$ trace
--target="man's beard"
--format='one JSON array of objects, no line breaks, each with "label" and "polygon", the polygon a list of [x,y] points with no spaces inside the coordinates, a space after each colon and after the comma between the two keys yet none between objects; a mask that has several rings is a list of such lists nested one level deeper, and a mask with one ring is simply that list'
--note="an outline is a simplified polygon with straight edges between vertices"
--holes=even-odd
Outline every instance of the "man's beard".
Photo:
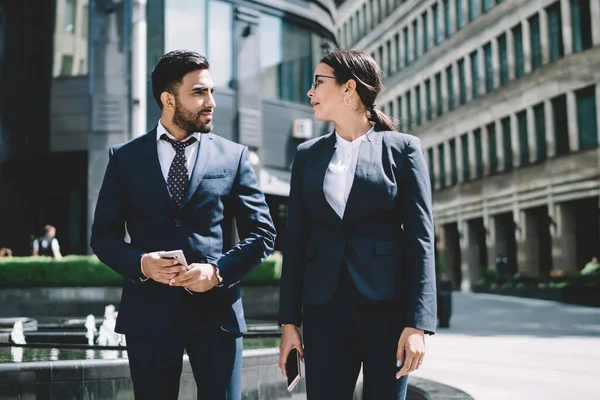
[{"label": "man's beard", "polygon": [[201,121],[202,116],[201,113],[210,110],[204,109],[200,110],[197,114],[187,109],[182,105],[176,96],[175,101],[176,106],[173,118],[173,122],[175,125],[189,134],[196,132],[203,133],[208,133],[212,131],[213,127],[212,120],[205,123]]}]

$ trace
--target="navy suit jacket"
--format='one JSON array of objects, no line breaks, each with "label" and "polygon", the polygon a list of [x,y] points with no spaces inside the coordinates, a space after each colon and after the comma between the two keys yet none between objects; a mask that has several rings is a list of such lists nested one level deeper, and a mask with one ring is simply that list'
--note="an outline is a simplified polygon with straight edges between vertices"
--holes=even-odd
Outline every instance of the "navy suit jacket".
[{"label": "navy suit jacket", "polygon": [[[110,149],[110,158],[96,207],[91,239],[91,246],[101,261],[125,277],[116,330],[125,334],[152,336],[165,333],[174,323],[178,308],[184,300],[197,309],[200,317],[208,311],[215,313],[219,325],[225,330],[243,333],[246,329],[238,282],[272,252],[275,239],[275,231],[263,193],[259,190],[257,181],[248,157],[248,148],[210,133],[201,135],[187,193],[180,207],[176,207],[169,193],[161,170],[157,151],[156,127],[146,135]],[[140,279],[140,260],[143,253],[182,249],[189,264],[206,262],[217,264],[225,285],[203,293],[196,293],[192,296],[181,287],[173,287],[150,280],[142,283]],[[237,225],[240,241],[232,248],[227,241],[233,217]],[[124,242],[125,224],[132,243]]]},{"label": "navy suit jacket", "polygon": [[335,150],[336,139],[334,133],[303,143],[299,147],[293,164],[288,212],[288,245],[285,251],[280,292],[279,322],[301,325],[302,305],[322,305],[331,300],[335,292],[342,266],[346,265],[357,288],[367,298],[378,301],[392,301],[398,303],[398,316],[407,326],[419,328],[431,333],[435,331],[437,318],[434,258],[434,235],[431,204],[431,192],[429,176],[418,138],[397,132],[373,130],[368,133],[360,146],[355,176],[343,217],[339,217],[326,200],[323,189],[324,177]]}]

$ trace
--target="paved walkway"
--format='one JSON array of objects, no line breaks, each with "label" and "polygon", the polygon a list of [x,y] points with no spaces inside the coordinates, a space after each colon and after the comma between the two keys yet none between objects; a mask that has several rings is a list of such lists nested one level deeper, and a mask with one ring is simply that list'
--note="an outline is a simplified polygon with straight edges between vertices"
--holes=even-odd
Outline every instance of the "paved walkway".
[{"label": "paved walkway", "polygon": [[427,339],[428,352],[424,364],[414,375],[447,384],[468,392],[477,400],[503,400],[600,399],[600,308],[582,307],[553,302],[492,295],[453,293],[453,313],[450,329],[440,329],[436,335]]}]

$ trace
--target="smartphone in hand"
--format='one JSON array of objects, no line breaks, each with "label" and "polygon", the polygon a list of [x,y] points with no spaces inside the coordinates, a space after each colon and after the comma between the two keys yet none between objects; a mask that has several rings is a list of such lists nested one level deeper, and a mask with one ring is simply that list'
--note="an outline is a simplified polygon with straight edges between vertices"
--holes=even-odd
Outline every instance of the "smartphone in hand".
[{"label": "smartphone in hand", "polygon": [[297,349],[293,348],[288,355],[286,363],[286,371],[288,386],[287,391],[291,392],[299,382],[301,377],[301,367]]},{"label": "smartphone in hand", "polygon": [[[160,257],[164,259],[173,259],[178,261],[178,263],[186,267],[187,270],[189,270],[189,267],[182,250],[174,250],[172,251],[167,251],[160,254]],[[193,295],[193,291],[192,293],[188,288],[183,288],[191,295]]]}]

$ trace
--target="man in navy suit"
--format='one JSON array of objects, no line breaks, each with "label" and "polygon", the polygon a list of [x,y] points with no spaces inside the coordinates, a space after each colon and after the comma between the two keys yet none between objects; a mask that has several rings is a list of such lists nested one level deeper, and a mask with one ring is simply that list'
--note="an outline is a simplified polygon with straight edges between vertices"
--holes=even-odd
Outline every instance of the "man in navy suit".
[{"label": "man in navy suit", "polygon": [[[198,389],[198,397],[205,399],[241,399],[241,381],[242,333],[246,330],[238,282],[273,251],[276,234],[263,193],[259,189],[246,147],[212,134],[212,118],[215,102],[213,97],[214,87],[207,60],[196,52],[175,51],[162,56],[152,73],[153,94],[161,110],[161,119],[156,127],[145,135],[110,149],[110,158],[96,208],[90,244],[99,259],[125,277],[116,331],[126,335],[129,362],[136,399],[177,399],[184,348],[188,355]],[[177,265],[175,261],[161,258],[161,252],[180,249],[184,252],[189,268]],[[236,222],[240,241],[231,248],[232,219]],[[126,226],[131,242],[124,240]]]}]

